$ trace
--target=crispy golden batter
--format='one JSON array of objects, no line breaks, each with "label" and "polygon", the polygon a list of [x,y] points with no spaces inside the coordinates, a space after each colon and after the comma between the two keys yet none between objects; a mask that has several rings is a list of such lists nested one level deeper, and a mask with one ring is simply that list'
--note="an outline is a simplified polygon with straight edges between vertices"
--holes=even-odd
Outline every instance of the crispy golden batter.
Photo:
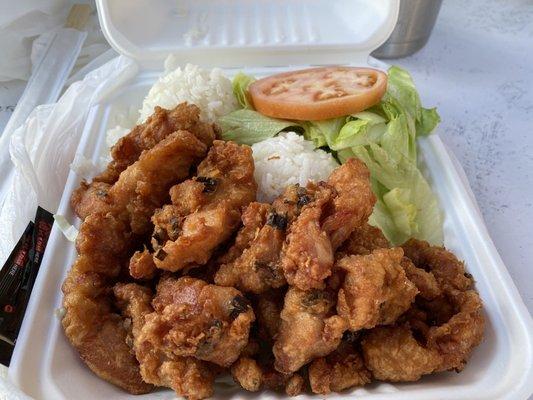
[{"label": "crispy golden batter", "polygon": [[366,255],[377,249],[384,248],[389,248],[390,244],[380,229],[366,223],[355,229],[339,250],[339,252],[348,255]]},{"label": "crispy golden batter", "polygon": [[[150,218],[155,208],[160,207],[167,196],[169,186],[187,175],[190,167],[206,154],[206,145],[189,132],[181,131],[170,134],[149,150],[144,152],[139,159],[123,171],[118,181],[102,195],[89,186],[83,186],[74,196],[83,212],[79,212],[84,219],[77,242],[78,257],[63,285],[65,316],[63,323],[66,335],[92,370],[101,377],[133,393],[143,393],[151,390],[151,385],[144,383],[140,377],[138,364],[125,341],[127,334],[118,315],[113,312],[111,307],[110,290],[137,244],[138,237],[131,235],[148,232],[150,225]],[[103,183],[96,183],[95,187],[103,189]],[[81,192],[86,189],[86,198]],[[94,209],[90,204],[94,198]]]},{"label": "crispy golden batter", "polygon": [[[174,272],[192,265],[202,265],[207,263],[216,247],[227,240],[238,227],[242,208],[255,199],[257,186],[253,177],[254,166],[250,147],[229,142],[215,141],[207,156],[199,165],[196,177],[173,187],[171,193],[174,207],[170,213],[164,208],[162,212],[167,213],[163,219],[158,212],[154,217],[156,240],[161,246],[154,255],[154,262],[158,268]],[[168,229],[169,224],[172,229]]]},{"label": "crispy golden batter", "polygon": [[291,373],[296,371],[314,358],[324,356],[333,351],[339,344],[347,324],[341,317],[334,315],[335,307],[335,294],[327,291],[315,290],[306,292],[291,286],[286,294],[283,309],[281,313],[281,325],[273,349],[275,357],[275,369],[283,373]]},{"label": "crispy golden batter", "polygon": [[305,382],[301,375],[297,374],[283,374],[276,371],[271,367],[266,366],[254,359],[250,357],[242,356],[232,366],[230,371],[235,382],[239,384],[244,389],[248,391],[255,392],[264,389],[269,389],[277,391],[284,390],[288,396],[296,396],[303,392]]},{"label": "crispy golden batter", "polygon": [[256,236],[258,232],[265,223],[267,214],[270,209],[270,205],[256,202],[252,202],[243,210],[242,217],[242,221],[243,225],[236,235],[235,240],[231,247],[216,260],[219,265],[230,263],[239,257],[245,249],[249,247],[251,242]]},{"label": "crispy golden batter", "polygon": [[129,272],[132,277],[136,279],[145,280],[153,279],[156,273],[157,269],[153,260],[152,254],[146,249],[144,250],[135,252],[131,258],[129,264]]},{"label": "crispy golden batter", "polygon": [[330,238],[333,248],[336,249],[350,236],[354,229],[366,223],[372,212],[376,199],[371,189],[370,182],[370,175],[369,171],[363,162],[355,158],[351,158],[340,167],[333,171],[328,180],[328,184],[334,188],[337,194],[333,201],[332,208],[328,210],[328,214],[322,223],[323,230],[327,233]]},{"label": "crispy golden batter", "polygon": [[92,214],[86,218],[80,229],[77,241],[77,248],[79,255],[63,284],[62,289],[64,294],[63,305],[66,312],[62,322],[66,337],[79,353],[81,357],[93,372],[102,378],[134,394],[150,392],[152,386],[144,382],[141,377],[137,360],[126,342],[127,333],[121,317],[113,312],[110,294],[110,286],[119,273],[122,264],[126,262],[130,243],[130,236],[123,222],[108,214]]},{"label": "crispy golden batter", "polygon": [[290,226],[288,236],[282,252],[282,266],[288,283],[302,290],[308,290],[314,288],[320,289],[324,287],[323,280],[331,274],[331,270],[334,260],[334,251],[329,237],[326,232],[322,230],[320,222],[323,214],[327,209],[334,194],[333,189],[323,183],[315,190],[313,202],[305,206],[295,222]]},{"label": "crispy golden batter", "polygon": [[350,330],[355,331],[362,329],[370,329],[377,325],[385,325],[394,323],[398,317],[406,311],[414,300],[418,291],[415,286],[407,277],[401,264],[403,256],[403,252],[401,248],[379,249],[368,255],[360,256],[348,256],[337,262],[336,267],[342,269],[347,272],[341,287],[338,292],[337,313],[348,321]]},{"label": "crispy golden batter", "polygon": [[303,377],[299,374],[295,373],[288,379],[285,385],[285,392],[287,395],[292,397],[300,394],[304,391],[305,385],[305,381]]},{"label": "crispy golden batter", "polygon": [[364,337],[362,344],[366,364],[376,379],[392,381],[416,381],[423,375],[446,370],[454,369],[458,371],[463,369],[472,351],[482,341],[484,326],[484,320],[481,312],[482,304],[478,294],[471,289],[463,292],[452,289],[447,295],[448,300],[456,307],[456,313],[446,322],[437,326],[429,326],[423,321],[411,321],[403,325],[391,327],[378,327],[371,330]]},{"label": "crispy golden batter", "polygon": [[432,272],[429,272],[415,266],[408,258],[404,257],[401,262],[403,268],[408,279],[415,285],[419,292],[420,297],[426,300],[432,300],[440,296],[442,292],[435,277]]},{"label": "crispy golden batter", "polygon": [[113,201],[108,193],[113,185],[103,182],[92,182],[90,184],[83,180],[78,188],[74,190],[71,196],[70,201],[71,206],[78,217],[82,219],[93,213],[100,213],[105,214],[113,209]]},{"label": "crispy golden batter", "polygon": [[318,358],[312,361],[309,366],[309,380],[312,392],[319,394],[328,394],[332,392],[339,392],[357,386],[363,386],[371,381],[371,374],[365,367],[362,357],[352,344],[347,342],[343,341],[336,350],[325,357]]},{"label": "crispy golden batter", "polygon": [[421,344],[416,340],[408,326],[404,325],[398,326],[382,326],[374,328],[367,333],[362,341],[362,348],[366,366],[371,372],[375,379],[395,382],[408,381],[416,381],[423,375],[431,373],[438,369],[442,362],[442,357],[436,349],[427,348]]},{"label": "crispy golden batter", "polygon": [[331,275],[334,261],[334,253],[356,228],[366,223],[372,211],[376,199],[371,189],[368,170],[362,162],[355,159],[351,159],[333,171],[327,183],[319,183],[315,189],[314,198],[309,204],[305,205],[296,221],[290,226],[286,243],[283,248],[282,259],[283,270],[288,283],[303,290],[316,289],[321,289],[325,287],[324,280]]},{"label": "crispy golden batter", "polygon": [[245,390],[253,392],[259,391],[263,382],[263,372],[261,367],[257,361],[249,357],[240,357],[231,367],[231,373],[236,383],[238,383]]},{"label": "crispy golden batter", "polygon": [[169,344],[165,342],[165,327],[161,326],[158,316],[150,304],[152,297],[150,289],[133,283],[127,284],[119,283],[114,288],[114,293],[123,312],[132,322],[133,349],[140,364],[141,375],[145,381],[155,385],[170,387],[180,396],[193,400],[206,398],[213,394],[213,384],[216,371],[207,363],[191,357],[184,357],[174,354]]},{"label": "crispy golden batter", "polygon": [[424,267],[427,271],[415,267],[405,260],[401,263],[421,291],[415,305],[401,318],[407,321],[392,327],[377,327],[366,333],[362,343],[366,364],[376,379],[394,381],[413,381],[419,379],[422,375],[451,369],[462,370],[472,351],[482,340],[484,328],[484,319],[482,313],[482,303],[478,293],[470,289],[472,281],[465,273],[463,264],[452,254],[442,247],[431,246],[424,242],[411,240],[404,246],[406,253],[418,267]]},{"label": "crispy golden batter", "polygon": [[306,189],[296,185],[291,185],[271,205],[256,203],[250,204],[243,213],[242,219],[244,225],[237,236],[235,244],[222,261],[220,268],[215,277],[215,283],[224,286],[234,286],[245,292],[262,293],[272,288],[278,288],[284,286],[286,282],[280,262],[280,255],[283,243],[286,237],[286,229],[292,223],[299,213],[303,205],[310,201],[311,194]]},{"label": "crispy golden batter", "polygon": [[262,294],[254,299],[254,308],[257,320],[257,332],[259,340],[263,343],[267,343],[271,346],[278,333],[281,323],[281,317],[280,315],[283,308],[285,291],[284,289],[277,289]]},{"label": "crispy golden batter", "polygon": [[455,289],[449,289],[446,294],[448,300],[454,307],[455,313],[445,324],[430,327],[427,336],[427,346],[432,349],[436,349],[443,358],[443,361],[438,370],[444,370],[455,369],[457,372],[463,369],[474,347],[480,344],[483,338],[484,326],[484,318],[482,314],[482,303],[478,293],[473,290],[459,291]]},{"label": "crispy golden batter", "polygon": [[233,286],[245,292],[259,293],[267,289],[271,286],[278,287],[285,283],[283,274],[276,269],[276,262],[279,258],[279,254],[284,237],[284,231],[266,223],[272,220],[271,216],[273,211],[270,205],[253,202],[245,209],[242,216],[243,226],[236,238],[236,243],[223,258],[226,262],[221,265],[215,276],[215,283],[222,286]]},{"label": "crispy golden batter", "polygon": [[194,135],[208,147],[210,146],[215,137],[215,131],[213,125],[201,122],[199,119],[200,109],[196,106],[185,103],[181,103],[172,110],[167,110],[160,107],[155,107],[154,112],[143,124],[138,125],[132,129],[132,131],[118,141],[111,150],[112,161],[108,165],[106,170],[94,179],[95,182],[103,182],[111,184],[117,181],[121,172],[138,160],[142,152],[150,149],[165,138],[172,133],[180,130],[184,130],[188,131]]},{"label": "crispy golden batter", "polygon": [[[460,371],[483,336],[482,304],[462,263],[446,249],[413,239],[394,249],[379,229],[368,224],[375,201],[366,166],[353,158],[335,170],[326,182],[290,186],[271,204],[254,203],[257,189],[251,148],[234,143],[214,140],[215,128],[199,121],[199,109],[184,103],[169,111],[158,108],[152,117],[118,142],[107,170],[89,184],[83,182],[70,199],[77,214],[84,219],[76,245],[79,255],[63,285],[66,314],[62,322],[67,337],[90,368],[102,378],[133,393],[145,393],[157,386],[166,386],[188,399],[197,400],[212,396],[216,374],[230,372],[235,382],[247,391],[276,390],[293,397],[305,391],[307,375],[312,393],[324,395],[364,385],[375,379],[393,381],[415,381],[423,375],[446,370]],[[143,280],[146,286],[131,282],[131,278]]]},{"label": "crispy golden batter", "polygon": [[118,180],[108,189],[103,188],[101,183],[97,183],[93,189],[90,185],[83,184],[72,196],[71,203],[78,216],[83,219],[94,211],[101,212],[110,212],[129,224],[131,231],[137,234],[145,234],[151,230],[151,224],[150,219],[155,209],[161,206],[168,197],[168,191],[171,186],[187,177],[191,166],[195,164],[206,154],[207,146],[190,133],[186,131],[179,131],[169,135],[148,151],[143,152],[139,159],[122,172]]},{"label": "crispy golden batter", "polygon": [[402,246],[406,256],[413,262],[416,267],[429,271],[431,271],[441,286],[450,286],[459,290],[467,290],[472,284],[472,279],[465,271],[463,262],[459,261],[457,257],[443,247],[431,246],[426,242],[414,239],[411,239]]},{"label": "crispy golden batter", "polygon": [[152,302],[155,312],[150,318],[151,323],[157,331],[162,334],[163,350],[179,356],[190,356],[226,367],[232,364],[239,356],[248,341],[250,327],[254,319],[254,314],[248,300],[237,290],[208,284],[202,280],[186,277],[176,279],[167,277],[161,279],[157,287],[157,293]]}]

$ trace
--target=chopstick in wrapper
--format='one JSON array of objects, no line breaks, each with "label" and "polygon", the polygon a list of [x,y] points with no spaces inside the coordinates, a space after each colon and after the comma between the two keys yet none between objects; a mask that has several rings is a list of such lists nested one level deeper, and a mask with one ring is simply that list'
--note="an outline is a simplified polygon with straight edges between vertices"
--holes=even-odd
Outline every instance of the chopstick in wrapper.
[{"label": "chopstick in wrapper", "polygon": [[0,273],[0,363],[8,365],[23,319],[26,309],[43,257],[53,223],[53,215],[39,206],[34,223],[30,222],[24,233]]}]

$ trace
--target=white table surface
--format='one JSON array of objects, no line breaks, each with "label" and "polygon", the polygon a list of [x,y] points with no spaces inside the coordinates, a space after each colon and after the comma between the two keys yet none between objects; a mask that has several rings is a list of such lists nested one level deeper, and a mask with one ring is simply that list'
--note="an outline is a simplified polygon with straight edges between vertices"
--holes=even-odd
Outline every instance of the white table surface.
[{"label": "white table surface", "polygon": [[[429,43],[419,52],[407,58],[386,61],[407,68],[412,74],[426,106],[437,106],[442,119],[439,132],[446,145],[455,153],[465,170],[492,238],[529,310],[533,312],[533,0],[445,0]],[[5,122],[8,111],[5,106],[14,105],[16,93],[21,93],[21,85],[0,85],[0,123]],[[0,392],[0,399],[7,394]]]},{"label": "white table surface", "polygon": [[417,53],[407,58],[386,61],[407,68],[413,75],[424,104],[437,107],[442,119],[438,134],[460,161],[467,175],[491,236],[519,291],[530,312],[533,313],[533,0],[444,0],[435,28],[427,45]]}]

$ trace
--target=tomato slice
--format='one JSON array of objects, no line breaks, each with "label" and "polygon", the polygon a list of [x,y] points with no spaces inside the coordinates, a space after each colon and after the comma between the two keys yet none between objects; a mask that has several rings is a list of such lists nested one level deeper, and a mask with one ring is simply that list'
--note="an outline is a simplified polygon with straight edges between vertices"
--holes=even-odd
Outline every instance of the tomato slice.
[{"label": "tomato slice", "polygon": [[265,115],[277,118],[296,120],[321,120],[348,115],[364,110],[379,102],[386,90],[387,84],[387,76],[384,72],[370,68],[344,67],[320,67],[278,74],[255,81],[248,87],[255,109]]}]

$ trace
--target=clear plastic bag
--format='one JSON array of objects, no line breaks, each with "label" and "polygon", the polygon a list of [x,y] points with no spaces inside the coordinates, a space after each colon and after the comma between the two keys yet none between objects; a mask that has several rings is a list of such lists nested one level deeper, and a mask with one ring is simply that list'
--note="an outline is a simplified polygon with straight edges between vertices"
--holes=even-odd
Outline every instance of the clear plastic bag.
[{"label": "clear plastic bag", "polygon": [[88,112],[92,106],[106,99],[109,93],[135,76],[139,66],[129,58],[119,56],[90,73],[81,81],[72,84],[56,103],[37,107],[30,115],[24,124],[13,133],[10,145],[10,151],[15,170],[11,178],[7,176],[6,171],[1,171],[4,178],[11,179],[5,200],[0,211],[0,262],[4,262],[28,222],[32,218],[38,205],[51,212],[55,212],[59,203],[69,171],[69,166],[74,157]]}]

